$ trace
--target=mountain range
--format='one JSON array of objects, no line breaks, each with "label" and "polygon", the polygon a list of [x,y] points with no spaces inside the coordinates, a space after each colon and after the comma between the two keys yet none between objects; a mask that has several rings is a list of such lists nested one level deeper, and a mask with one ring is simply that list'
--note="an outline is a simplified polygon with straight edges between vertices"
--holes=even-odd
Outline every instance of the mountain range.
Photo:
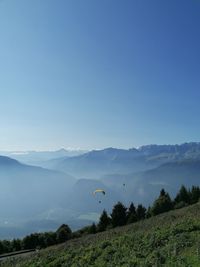
[{"label": "mountain range", "polygon": [[[136,204],[142,203],[147,206],[156,198],[159,190],[164,187],[173,197],[182,184],[188,187],[200,184],[200,143],[193,143],[178,145],[153,145],[143,146],[139,148],[123,149],[109,148],[101,150],[95,150],[74,156],[64,155],[66,151],[48,152],[53,154],[44,157],[38,161],[39,166],[30,166],[5,156],[0,156],[0,203],[1,213],[0,228],[6,228],[8,233],[8,228],[17,225],[27,227],[27,233],[30,229],[35,231],[49,229],[54,229],[57,224],[65,222],[69,223],[72,228],[75,229],[96,220],[103,209],[110,211],[114,203],[118,201],[128,204],[132,201]],[[93,194],[94,190],[100,188],[104,189],[106,194]],[[56,155],[55,159],[52,155]]]},{"label": "mountain range", "polygon": [[41,165],[41,163],[49,160],[64,157],[70,157],[80,155],[87,152],[86,150],[74,149],[67,150],[63,148],[55,151],[0,151],[0,155],[5,156],[7,156],[17,160],[23,163],[33,165]]},{"label": "mountain range", "polygon": [[196,160],[200,159],[200,143],[187,143],[180,145],[151,145],[143,146],[138,148],[124,149],[108,148],[101,150],[94,150],[77,156],[69,157],[62,157],[47,161],[42,163],[41,166],[51,169],[63,171],[74,176],[75,177],[80,178],[99,179],[101,176],[109,174],[126,174],[144,171],[150,169],[155,168],[163,164],[170,162],[174,162],[184,160]]}]

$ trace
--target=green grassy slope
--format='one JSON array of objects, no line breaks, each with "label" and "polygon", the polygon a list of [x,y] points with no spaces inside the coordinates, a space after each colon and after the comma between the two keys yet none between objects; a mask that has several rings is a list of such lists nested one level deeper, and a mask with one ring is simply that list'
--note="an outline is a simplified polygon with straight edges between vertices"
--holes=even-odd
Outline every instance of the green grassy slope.
[{"label": "green grassy slope", "polygon": [[158,266],[166,266],[170,267],[187,266],[200,266],[200,203],[178,210],[171,211],[167,213],[130,225],[113,229],[105,232],[87,236],[69,241],[67,243],[45,249],[26,257],[19,257],[5,261],[1,263],[3,267],[17,266],[18,267],[74,267],[107,267]]}]

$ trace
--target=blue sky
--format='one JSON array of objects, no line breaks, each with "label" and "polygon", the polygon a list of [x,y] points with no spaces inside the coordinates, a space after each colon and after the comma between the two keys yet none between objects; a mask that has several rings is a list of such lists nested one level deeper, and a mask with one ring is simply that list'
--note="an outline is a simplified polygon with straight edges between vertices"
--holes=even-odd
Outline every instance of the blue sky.
[{"label": "blue sky", "polygon": [[112,146],[125,148],[154,143],[165,144],[181,143],[191,141],[199,141],[200,131],[200,15],[200,0],[168,0],[164,1],[156,0],[83,0],[0,0],[0,150],[53,149],[64,147],[82,148],[87,149],[108,147]]}]

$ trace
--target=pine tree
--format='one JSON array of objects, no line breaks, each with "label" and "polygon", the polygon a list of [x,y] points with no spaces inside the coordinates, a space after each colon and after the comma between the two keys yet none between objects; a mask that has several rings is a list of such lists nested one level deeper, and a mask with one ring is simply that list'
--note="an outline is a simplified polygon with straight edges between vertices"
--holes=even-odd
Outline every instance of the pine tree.
[{"label": "pine tree", "polygon": [[113,208],[111,215],[111,218],[113,227],[125,225],[127,220],[126,214],[126,210],[127,210],[125,206],[120,202],[118,202]]},{"label": "pine tree", "polygon": [[182,185],[179,191],[174,200],[176,204],[182,202],[188,204],[190,203],[190,195],[188,191],[184,185]]},{"label": "pine tree", "polygon": [[90,227],[89,230],[90,235],[91,234],[95,234],[97,232],[97,228],[94,222]]},{"label": "pine tree", "polygon": [[192,186],[192,188],[190,194],[190,203],[193,204],[198,202],[200,197],[200,188],[197,186]]},{"label": "pine tree", "polygon": [[133,203],[131,203],[128,210],[127,215],[127,224],[133,223],[137,221],[137,218],[136,209]]},{"label": "pine tree", "polygon": [[155,200],[152,207],[151,211],[152,215],[156,215],[161,213],[166,212],[172,209],[173,208],[173,204],[171,199],[168,193],[167,194],[163,188],[160,192],[160,194],[158,198],[158,199]]},{"label": "pine tree", "polygon": [[146,212],[146,218],[150,218],[152,215],[152,208],[149,206]]},{"label": "pine tree", "polygon": [[146,208],[144,207],[140,204],[139,204],[136,211],[137,217],[138,222],[140,220],[145,219],[146,215]]},{"label": "pine tree", "polygon": [[107,213],[104,209],[100,217],[99,222],[97,227],[98,231],[105,231],[108,226],[110,223],[110,218],[109,218]]}]

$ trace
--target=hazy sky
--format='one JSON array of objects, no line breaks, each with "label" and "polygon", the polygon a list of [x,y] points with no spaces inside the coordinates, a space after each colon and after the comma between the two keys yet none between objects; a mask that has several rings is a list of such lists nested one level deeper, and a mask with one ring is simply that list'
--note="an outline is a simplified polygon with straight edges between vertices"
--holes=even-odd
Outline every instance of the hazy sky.
[{"label": "hazy sky", "polygon": [[200,0],[57,0],[0,0],[0,150],[53,149],[64,147],[101,148],[110,146],[119,147],[130,147],[153,143],[165,144],[170,143],[180,143],[188,141],[200,141]]}]

